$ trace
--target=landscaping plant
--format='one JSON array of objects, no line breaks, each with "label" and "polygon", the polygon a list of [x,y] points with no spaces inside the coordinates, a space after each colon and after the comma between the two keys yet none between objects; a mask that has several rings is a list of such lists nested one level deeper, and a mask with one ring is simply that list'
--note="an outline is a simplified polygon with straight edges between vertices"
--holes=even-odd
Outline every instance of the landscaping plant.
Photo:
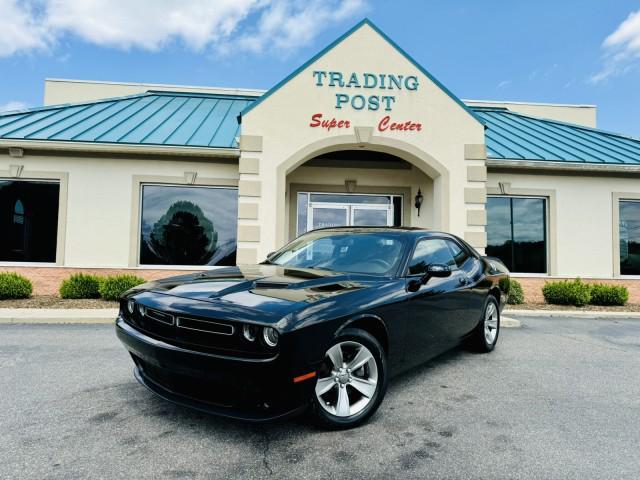
[{"label": "landscaping plant", "polygon": [[508,296],[507,303],[512,305],[516,305],[523,304],[525,301],[524,292],[521,284],[517,280],[511,279],[508,291]]},{"label": "landscaping plant", "polygon": [[545,301],[550,304],[565,305],[583,306],[589,303],[591,299],[591,289],[590,285],[584,283],[578,278],[574,280],[569,280],[546,282],[542,289],[542,291]]},{"label": "landscaping plant", "polygon": [[620,285],[598,284],[591,284],[591,299],[590,303],[594,305],[611,306],[622,306],[626,304],[629,298],[629,293],[627,287]]},{"label": "landscaping plant", "polygon": [[132,275],[116,275],[112,276],[109,276],[101,281],[99,289],[101,299],[114,301],[119,299],[124,292],[140,284],[145,283],[145,280],[139,277]]},{"label": "landscaping plant", "polygon": [[21,299],[30,297],[33,289],[32,284],[28,279],[14,272],[0,272],[0,300],[11,299]]},{"label": "landscaping plant", "polygon": [[75,273],[63,281],[59,289],[59,291],[61,298],[70,299],[87,299],[98,298],[100,297],[100,293],[99,289],[101,281],[100,277],[94,275],[79,273]]}]

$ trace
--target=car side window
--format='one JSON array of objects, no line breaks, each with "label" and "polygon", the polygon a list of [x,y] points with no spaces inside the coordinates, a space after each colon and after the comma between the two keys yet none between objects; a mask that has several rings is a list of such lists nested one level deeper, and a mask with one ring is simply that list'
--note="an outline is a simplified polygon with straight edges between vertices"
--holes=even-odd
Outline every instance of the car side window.
[{"label": "car side window", "polygon": [[428,265],[433,264],[443,264],[456,269],[456,262],[450,248],[445,240],[441,239],[425,239],[418,242],[410,262],[408,270],[409,275],[421,275],[425,273]]},{"label": "car side window", "polygon": [[468,252],[462,248],[456,243],[452,241],[446,240],[446,242],[451,251],[453,257],[458,268],[462,267],[469,257]]}]

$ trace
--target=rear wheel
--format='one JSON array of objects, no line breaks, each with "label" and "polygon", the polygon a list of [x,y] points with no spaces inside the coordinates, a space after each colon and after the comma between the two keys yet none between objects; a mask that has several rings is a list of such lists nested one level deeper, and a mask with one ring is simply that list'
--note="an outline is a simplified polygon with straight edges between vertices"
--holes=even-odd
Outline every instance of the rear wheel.
[{"label": "rear wheel", "polygon": [[478,352],[485,353],[490,352],[494,349],[498,339],[500,328],[500,314],[497,300],[491,294],[487,299],[481,320],[474,331],[469,338],[468,344],[471,349]]},{"label": "rear wheel", "polygon": [[315,416],[322,425],[332,428],[352,428],[366,421],[379,407],[387,388],[387,366],[385,353],[376,338],[361,329],[347,329],[337,338],[332,346],[327,350],[323,364],[319,370],[313,402]]}]

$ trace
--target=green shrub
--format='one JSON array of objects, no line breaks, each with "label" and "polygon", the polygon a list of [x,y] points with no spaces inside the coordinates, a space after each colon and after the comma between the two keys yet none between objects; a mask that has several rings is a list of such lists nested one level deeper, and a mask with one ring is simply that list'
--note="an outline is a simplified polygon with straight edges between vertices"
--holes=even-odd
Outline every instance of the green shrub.
[{"label": "green shrub", "polygon": [[613,305],[622,306],[628,301],[629,295],[628,289],[624,286],[601,284],[591,284],[591,299],[590,303],[594,305],[602,305],[609,306]]},{"label": "green shrub", "polygon": [[117,275],[113,276],[108,276],[100,282],[99,292],[102,299],[107,300],[118,300],[123,293],[131,288],[140,284],[145,283],[145,280],[139,277],[132,275]]},{"label": "green shrub", "polygon": [[524,292],[521,284],[517,280],[511,279],[508,292],[508,298],[507,303],[514,305],[523,304],[525,301]]},{"label": "green shrub", "polygon": [[9,299],[18,299],[30,297],[33,289],[32,284],[28,279],[14,272],[0,272],[0,300]]},{"label": "green shrub", "polygon": [[546,282],[542,289],[542,291],[545,301],[550,304],[566,305],[583,306],[589,303],[591,299],[591,289],[589,285],[584,283],[579,279],[550,282]]},{"label": "green shrub", "polygon": [[59,291],[61,298],[72,299],[80,299],[99,298],[100,294],[99,289],[101,281],[100,277],[93,275],[78,273],[77,274],[73,274],[62,282]]}]

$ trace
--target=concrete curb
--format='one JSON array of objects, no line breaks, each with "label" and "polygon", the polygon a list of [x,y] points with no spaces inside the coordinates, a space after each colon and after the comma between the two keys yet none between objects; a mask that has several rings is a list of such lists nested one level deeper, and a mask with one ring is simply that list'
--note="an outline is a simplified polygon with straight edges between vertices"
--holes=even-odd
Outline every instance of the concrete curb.
[{"label": "concrete curb", "polygon": [[503,311],[503,313],[509,316],[518,317],[541,317],[564,318],[598,319],[640,319],[640,312],[619,312],[597,311],[581,311],[559,310],[522,310],[511,309]]},{"label": "concrete curb", "polygon": [[521,321],[510,317],[502,315],[500,319],[500,324],[501,328],[520,328],[521,326]]},{"label": "concrete curb", "polygon": [[106,324],[113,323],[118,314],[118,309],[53,309],[20,308],[16,309],[0,309],[0,324]]}]

